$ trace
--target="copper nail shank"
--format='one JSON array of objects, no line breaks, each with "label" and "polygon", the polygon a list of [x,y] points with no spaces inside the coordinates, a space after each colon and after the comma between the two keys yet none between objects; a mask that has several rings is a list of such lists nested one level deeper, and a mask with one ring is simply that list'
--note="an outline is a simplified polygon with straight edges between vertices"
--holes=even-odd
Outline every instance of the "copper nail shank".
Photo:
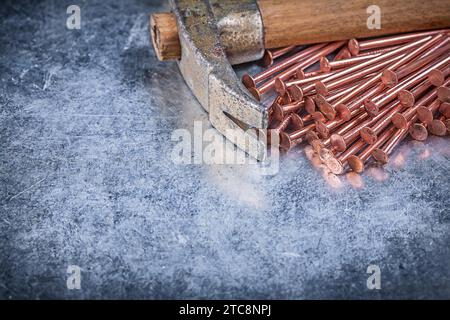
[{"label": "copper nail shank", "polygon": [[298,47],[294,45],[293,46],[283,47],[285,48],[271,49],[267,49],[262,59],[264,67],[268,67],[272,65],[274,60],[294,50],[294,49]]},{"label": "copper nail shank", "polygon": [[365,101],[366,107],[374,108],[380,108],[388,103],[393,100],[397,96],[398,92],[404,89],[407,89],[415,85],[420,81],[424,79],[432,69],[437,68],[446,63],[450,60],[450,56],[449,56],[435,64],[433,63],[425,68],[416,73],[411,77],[400,83],[394,87],[386,93],[371,101]]},{"label": "copper nail shank", "polygon": [[402,35],[385,37],[372,40],[368,40],[358,41],[354,39],[349,40],[348,45],[349,50],[353,55],[357,55],[361,51],[368,50],[401,44],[414,40],[418,38],[424,37],[441,33],[446,33],[450,31],[449,29],[439,29],[441,30],[436,30],[420,32],[416,32]]},{"label": "copper nail shank", "polygon": [[309,47],[282,61],[273,65],[265,70],[252,77],[252,76],[248,75],[244,75],[242,81],[246,87],[250,88],[252,87],[256,87],[257,84],[280,72],[290,66],[297,63],[300,60],[307,57],[316,51],[326,46],[326,43],[320,43],[322,44],[317,44]]},{"label": "copper nail shank", "polygon": [[[327,45],[309,55],[306,59],[294,65],[283,71],[279,74],[277,76],[281,81],[285,81],[295,73],[297,69],[301,69],[309,66],[320,60],[321,57],[326,55],[332,52],[342,45],[343,41],[335,42]],[[267,81],[257,88],[259,95],[263,94],[267,92],[273,88],[275,83],[275,78],[271,78],[273,79]]]}]

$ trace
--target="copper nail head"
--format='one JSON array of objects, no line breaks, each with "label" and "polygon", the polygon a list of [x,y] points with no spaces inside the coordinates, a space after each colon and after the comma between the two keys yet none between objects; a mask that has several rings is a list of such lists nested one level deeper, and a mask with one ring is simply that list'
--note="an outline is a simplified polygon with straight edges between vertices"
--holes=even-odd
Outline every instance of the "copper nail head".
[{"label": "copper nail head", "polygon": [[423,141],[427,139],[428,135],[428,132],[425,126],[419,123],[415,123],[410,127],[409,132],[412,138],[419,141]]},{"label": "copper nail head", "polygon": [[360,158],[355,155],[350,155],[347,161],[350,167],[354,172],[358,173],[362,173],[364,170],[364,163]]}]

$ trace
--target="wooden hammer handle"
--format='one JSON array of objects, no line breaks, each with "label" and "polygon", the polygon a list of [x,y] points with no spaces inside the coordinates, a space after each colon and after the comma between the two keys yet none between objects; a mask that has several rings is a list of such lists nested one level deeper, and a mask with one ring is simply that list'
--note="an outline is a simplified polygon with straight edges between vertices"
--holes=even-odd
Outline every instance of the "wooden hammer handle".
[{"label": "wooden hammer handle", "polygon": [[171,13],[155,13],[150,16],[150,30],[152,42],[158,59],[161,61],[170,60],[178,60],[181,56],[181,45],[179,39],[177,25],[175,16]]},{"label": "wooden hammer handle", "polygon": [[[288,46],[349,39],[355,37],[360,38],[423,30],[450,27],[450,0],[318,0],[257,0],[264,27],[264,41],[266,49]],[[181,51],[175,17],[170,13],[152,14],[151,23],[151,31],[155,50],[160,60],[180,59]],[[374,3],[380,8],[380,29],[368,28],[368,20],[372,13],[366,11]]]},{"label": "wooden hammer handle", "polygon": [[[354,38],[360,38],[431,29],[450,27],[450,0],[319,0],[257,0],[260,10],[264,26],[266,48],[275,48],[284,46],[333,41]],[[369,29],[367,22],[373,11],[366,11],[372,4],[380,8],[380,29]]]}]

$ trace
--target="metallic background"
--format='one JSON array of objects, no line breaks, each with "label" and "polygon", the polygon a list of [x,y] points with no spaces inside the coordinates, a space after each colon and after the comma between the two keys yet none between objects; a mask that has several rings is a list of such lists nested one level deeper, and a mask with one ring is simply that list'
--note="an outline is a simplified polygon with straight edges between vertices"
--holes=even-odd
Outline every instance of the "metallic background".
[{"label": "metallic background", "polygon": [[[164,9],[160,1],[9,1],[0,7],[0,298],[274,298],[287,299],[310,298],[450,298],[449,138],[431,138],[424,143],[405,142],[393,156],[394,161],[384,169],[370,169],[358,179],[343,176],[340,188],[331,187],[297,149],[283,157],[278,175],[264,176],[257,165],[179,165],[172,163],[171,153],[177,142],[170,139],[173,130],[183,128],[192,130],[194,121],[202,120],[204,129],[209,127],[207,116],[185,85],[175,63],[159,63],[150,47],[147,28],[148,13]],[[81,30],[67,30],[66,9],[71,3],[81,6]],[[67,290],[67,265],[78,265],[82,268],[81,290]],[[381,267],[381,290],[368,290],[366,269],[372,263]],[[257,66],[243,66],[238,72],[247,69],[257,70]]]}]

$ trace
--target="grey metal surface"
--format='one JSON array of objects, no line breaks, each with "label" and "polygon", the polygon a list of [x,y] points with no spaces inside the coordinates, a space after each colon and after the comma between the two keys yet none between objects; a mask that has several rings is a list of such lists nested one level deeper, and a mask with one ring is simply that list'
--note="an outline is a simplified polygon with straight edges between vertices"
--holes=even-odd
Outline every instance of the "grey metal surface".
[{"label": "grey metal surface", "polygon": [[[298,148],[281,159],[279,174],[265,177],[257,165],[178,165],[173,163],[171,154],[177,142],[170,140],[173,130],[183,128],[193,130],[193,121],[202,120],[204,129],[209,127],[207,115],[193,97],[174,63],[159,63],[148,46],[147,13],[164,9],[158,1],[80,1],[82,21],[81,30],[66,30],[66,8],[73,2],[49,1],[33,3],[5,1],[0,10],[0,298],[358,298],[450,298],[449,199],[449,138],[431,138],[423,144],[407,142],[394,155],[395,160],[383,172],[370,170],[362,175],[363,186],[357,187],[344,177],[340,189],[329,187]],[[81,290],[67,290],[67,265],[78,265],[82,268]],[[366,269],[372,263],[381,267],[381,290],[368,290]]]}]

